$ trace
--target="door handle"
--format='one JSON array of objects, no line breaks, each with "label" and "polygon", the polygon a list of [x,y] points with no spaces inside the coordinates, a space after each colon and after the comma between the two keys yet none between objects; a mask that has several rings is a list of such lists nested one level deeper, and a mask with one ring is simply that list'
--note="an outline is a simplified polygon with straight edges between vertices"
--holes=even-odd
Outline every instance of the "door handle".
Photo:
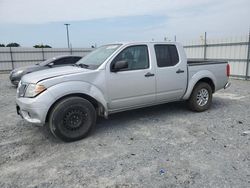
[{"label": "door handle", "polygon": [[146,77],[151,77],[155,75],[149,72],[144,75]]},{"label": "door handle", "polygon": [[180,73],[184,73],[184,70],[179,69],[175,72],[179,74]]}]

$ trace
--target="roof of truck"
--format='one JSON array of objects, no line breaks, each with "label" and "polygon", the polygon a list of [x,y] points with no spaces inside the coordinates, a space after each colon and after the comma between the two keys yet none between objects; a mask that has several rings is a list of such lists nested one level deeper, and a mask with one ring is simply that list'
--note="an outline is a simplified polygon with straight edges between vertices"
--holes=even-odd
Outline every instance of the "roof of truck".
[{"label": "roof of truck", "polygon": [[176,44],[179,42],[173,42],[159,41],[125,41],[121,42],[117,42],[113,44],[120,44],[124,45],[131,44],[143,44],[141,43],[148,44]]}]

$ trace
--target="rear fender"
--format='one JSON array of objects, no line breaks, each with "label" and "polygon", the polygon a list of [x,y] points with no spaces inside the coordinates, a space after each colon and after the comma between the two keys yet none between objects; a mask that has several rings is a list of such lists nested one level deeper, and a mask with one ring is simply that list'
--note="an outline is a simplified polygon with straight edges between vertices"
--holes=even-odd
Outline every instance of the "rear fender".
[{"label": "rear fender", "polygon": [[185,94],[184,93],[183,99],[186,100],[189,98],[193,90],[195,85],[202,79],[204,78],[208,78],[211,79],[215,86],[216,88],[217,84],[216,84],[217,82],[215,77],[212,72],[205,70],[201,70],[203,71],[199,71],[192,76],[189,80],[188,85],[188,87]]}]

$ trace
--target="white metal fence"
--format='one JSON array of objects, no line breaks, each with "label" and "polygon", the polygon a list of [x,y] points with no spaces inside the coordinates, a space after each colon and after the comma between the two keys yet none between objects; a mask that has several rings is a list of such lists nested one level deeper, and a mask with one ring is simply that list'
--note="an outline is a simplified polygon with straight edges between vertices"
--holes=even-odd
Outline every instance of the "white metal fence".
[{"label": "white metal fence", "polygon": [[[205,36],[199,40],[190,42],[185,44],[184,47],[188,58],[197,59],[202,59],[222,61],[229,61],[231,68],[231,76],[235,77],[240,78],[250,79],[250,36],[245,36],[233,38],[221,39],[207,39],[205,33]],[[65,55],[70,54],[84,56],[92,50],[91,48],[75,48],[71,49],[67,48],[29,48],[15,47],[11,48],[7,47],[0,47],[0,70],[11,70],[18,67],[33,64],[38,63],[52,57],[59,55]]]},{"label": "white metal fence", "polygon": [[197,59],[202,59],[222,61],[228,61],[230,65],[231,69],[231,76],[233,77],[249,79],[250,77],[250,34],[245,36],[237,37],[233,38],[215,39],[207,39],[206,35],[199,40],[191,42],[184,45],[185,50],[188,58]]},{"label": "white metal fence", "polygon": [[90,48],[72,48],[74,49],[66,48],[33,48],[13,47],[0,47],[0,71],[6,71],[23,66],[29,65],[41,62],[49,58],[54,57],[60,55],[71,55],[69,54],[75,55],[84,56],[93,50]]}]

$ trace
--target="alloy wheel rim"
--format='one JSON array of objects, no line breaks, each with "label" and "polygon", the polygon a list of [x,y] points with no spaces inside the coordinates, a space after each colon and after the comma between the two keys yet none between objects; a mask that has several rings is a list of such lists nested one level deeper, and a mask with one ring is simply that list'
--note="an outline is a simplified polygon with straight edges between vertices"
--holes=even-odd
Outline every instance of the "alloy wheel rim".
[{"label": "alloy wheel rim", "polygon": [[200,106],[204,106],[208,103],[209,97],[209,93],[207,89],[203,88],[199,90],[197,94],[196,101],[197,99],[197,104]]}]

